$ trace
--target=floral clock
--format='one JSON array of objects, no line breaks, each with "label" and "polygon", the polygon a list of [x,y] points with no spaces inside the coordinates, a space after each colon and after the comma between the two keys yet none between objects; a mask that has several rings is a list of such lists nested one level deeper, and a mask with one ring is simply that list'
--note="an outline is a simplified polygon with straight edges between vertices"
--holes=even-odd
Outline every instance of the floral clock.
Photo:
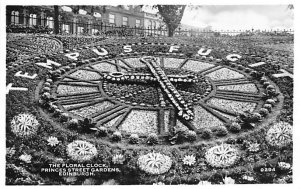
[{"label": "floral clock", "polygon": [[[41,131],[37,127],[41,127],[46,131],[40,136],[45,137],[49,126],[53,127],[55,132],[76,136],[73,143],[66,144],[67,154],[73,161],[83,162],[92,160],[101,155],[98,151],[99,145],[107,145],[112,148],[119,142],[126,144],[125,149],[137,148],[142,151],[135,160],[138,168],[148,174],[168,174],[169,169],[173,169],[174,157],[171,152],[163,152],[162,148],[167,146],[170,150],[178,148],[183,150],[187,148],[200,149],[204,152],[196,156],[187,153],[183,156],[174,158],[183,163],[184,170],[199,164],[202,170],[215,169],[231,169],[237,162],[241,163],[243,149],[238,145],[247,145],[246,152],[250,154],[260,151],[260,144],[254,142],[249,144],[237,144],[238,138],[256,135],[270,125],[279,114],[284,102],[283,95],[277,85],[258,68],[264,66],[264,62],[241,64],[239,60],[246,56],[243,52],[223,52],[223,58],[213,58],[220,49],[198,46],[158,43],[136,43],[131,44],[88,46],[82,48],[65,50],[51,55],[42,55],[32,58],[27,62],[9,67],[7,91],[9,102],[17,101],[15,93],[27,93],[23,96],[24,106],[28,106],[30,111],[44,121],[38,123],[34,116],[25,114],[17,108],[13,108],[13,104],[9,104],[9,112],[20,112],[19,116],[11,117],[11,132],[20,137],[29,137]],[[289,124],[284,123],[269,130],[268,145],[280,144],[278,148],[287,145],[291,142],[291,128]],[[117,153],[112,158],[114,164],[124,165],[130,161],[124,154]],[[53,147],[61,142],[55,138],[47,136],[48,141]],[[25,120],[29,120],[35,125],[29,124]],[[285,71],[282,75],[287,76]],[[248,164],[250,160],[243,163]]]},{"label": "floral clock", "polygon": [[[263,77],[256,79],[258,73],[253,70],[230,62],[226,63],[212,58],[204,58],[199,56],[187,58],[180,54],[160,53],[148,57],[142,53],[129,54],[110,58],[80,60],[85,63],[80,66],[73,63],[69,66],[52,72],[52,76],[60,72],[59,77],[52,82],[45,82],[41,88],[40,97],[46,99],[48,94],[56,100],[51,103],[51,107],[58,108],[63,115],[68,115],[68,119],[74,119],[78,120],[88,118],[95,124],[95,128],[104,127],[113,132],[117,130],[126,135],[135,134],[142,136],[147,136],[152,133],[162,136],[174,135],[180,131],[191,130],[201,135],[205,131],[227,132],[238,128],[230,127],[230,123],[235,122],[238,116],[246,112],[253,116],[253,121],[259,122],[270,110],[268,101],[276,103],[280,101],[279,91],[275,84]],[[267,88],[276,92],[272,95],[266,96]],[[231,59],[236,59],[234,53]],[[74,53],[70,57],[74,59]],[[268,111],[264,112],[267,106]],[[47,90],[51,87],[51,91]]]}]

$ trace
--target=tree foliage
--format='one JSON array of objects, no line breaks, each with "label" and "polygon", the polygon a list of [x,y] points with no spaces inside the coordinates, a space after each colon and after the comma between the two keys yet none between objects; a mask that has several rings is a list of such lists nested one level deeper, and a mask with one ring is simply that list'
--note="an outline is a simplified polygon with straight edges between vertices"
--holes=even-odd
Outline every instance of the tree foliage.
[{"label": "tree foliage", "polygon": [[184,10],[185,12],[186,5],[155,5],[154,7],[158,9],[159,13],[162,17],[163,18],[163,22],[167,25],[168,29],[168,36],[171,37],[175,34],[174,33],[175,30],[179,25],[183,16]]},{"label": "tree foliage", "polygon": [[58,34],[59,32],[59,6],[58,5],[54,5],[54,34]]}]

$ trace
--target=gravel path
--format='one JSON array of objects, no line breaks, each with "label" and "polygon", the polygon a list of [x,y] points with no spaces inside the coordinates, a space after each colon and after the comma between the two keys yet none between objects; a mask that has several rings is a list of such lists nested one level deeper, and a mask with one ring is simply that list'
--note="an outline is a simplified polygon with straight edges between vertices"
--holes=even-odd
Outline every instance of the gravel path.
[{"label": "gravel path", "polygon": [[158,133],[157,130],[158,121],[157,120],[157,116],[158,116],[156,111],[150,111],[136,110],[132,110],[125,121],[121,124],[120,129],[122,131],[124,131],[128,133],[135,133],[141,135],[147,135],[151,133]]},{"label": "gravel path", "polygon": [[227,68],[223,68],[218,70],[217,70],[206,75],[207,76],[211,78],[212,80],[216,80],[231,79],[244,78],[244,75],[240,74],[240,73]]},{"label": "gravel path", "polygon": [[185,69],[193,71],[198,72],[203,70],[214,66],[214,64],[211,64],[197,61],[191,60],[190,59],[187,63],[186,62],[182,68]]}]

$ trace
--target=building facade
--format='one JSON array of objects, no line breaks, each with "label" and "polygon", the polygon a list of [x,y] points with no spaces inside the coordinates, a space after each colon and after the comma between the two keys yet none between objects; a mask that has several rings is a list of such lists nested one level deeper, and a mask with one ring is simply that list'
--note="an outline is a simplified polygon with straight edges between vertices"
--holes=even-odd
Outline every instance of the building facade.
[{"label": "building facade", "polygon": [[[160,28],[163,24],[162,19],[155,14],[153,14],[142,11],[141,6],[125,5],[120,5],[118,6],[59,6],[59,13],[60,31],[63,33],[69,33],[76,34],[85,32],[91,34],[97,33],[98,31],[109,30],[109,28],[117,27],[142,28]],[[38,25],[43,26],[47,26],[54,29],[54,6],[7,6],[7,25],[16,24],[27,26],[34,26]]]}]

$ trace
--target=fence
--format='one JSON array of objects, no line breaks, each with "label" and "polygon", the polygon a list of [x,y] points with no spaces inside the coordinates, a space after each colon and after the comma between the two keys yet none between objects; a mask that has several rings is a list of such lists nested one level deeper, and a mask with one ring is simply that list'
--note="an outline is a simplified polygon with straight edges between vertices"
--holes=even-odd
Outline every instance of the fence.
[{"label": "fence", "polygon": [[[118,37],[129,36],[151,36],[155,37],[168,36],[168,30],[163,28],[147,27],[142,27],[118,26],[97,20],[95,20],[84,22],[78,22],[59,20],[59,30],[60,34],[76,34],[97,35],[101,35]],[[216,36],[214,37],[225,35],[235,36],[236,35],[250,36],[254,34],[281,35],[292,34],[295,32],[292,30],[261,30],[257,31],[251,30],[201,30],[183,30],[179,28],[174,32],[174,36],[186,37],[209,36]],[[29,27],[27,28],[39,26],[46,27],[53,29],[54,27],[54,22],[53,17],[39,17],[35,14],[25,15],[20,14],[17,12],[11,12],[13,13],[7,16],[7,25],[18,25],[23,28]]]}]

